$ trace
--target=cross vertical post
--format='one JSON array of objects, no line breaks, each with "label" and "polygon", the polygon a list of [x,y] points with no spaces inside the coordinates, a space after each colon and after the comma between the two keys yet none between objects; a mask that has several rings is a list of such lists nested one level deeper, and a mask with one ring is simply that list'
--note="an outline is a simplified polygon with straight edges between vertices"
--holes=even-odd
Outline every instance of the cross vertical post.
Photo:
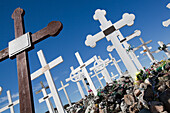
[{"label": "cross vertical post", "polygon": [[[20,109],[20,113],[34,113],[34,105],[32,91],[31,81],[30,77],[30,73],[28,59],[28,54],[26,50],[16,56],[17,60],[17,68],[18,76],[19,92]],[[14,20],[15,36],[15,38],[17,38],[25,33],[24,28],[23,18],[24,14],[24,10],[20,8],[18,8],[13,12],[12,17]]]}]

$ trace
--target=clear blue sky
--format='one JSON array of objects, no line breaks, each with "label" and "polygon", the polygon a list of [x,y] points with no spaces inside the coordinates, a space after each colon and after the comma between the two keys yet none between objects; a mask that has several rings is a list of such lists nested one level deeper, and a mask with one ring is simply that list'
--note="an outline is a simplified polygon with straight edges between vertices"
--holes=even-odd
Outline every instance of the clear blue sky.
[{"label": "clear blue sky", "polygon": [[[38,58],[36,52],[42,49],[48,63],[59,56],[63,56],[64,62],[51,70],[52,75],[55,80],[56,87],[61,88],[60,79],[66,84],[65,79],[69,77],[70,71],[70,66],[74,66],[75,68],[79,65],[74,54],[74,53],[78,51],[82,57],[83,61],[87,61],[90,58],[95,55],[100,55],[102,59],[108,58],[108,53],[106,47],[111,43],[104,39],[98,42],[95,48],[86,47],[84,43],[87,35],[89,34],[94,35],[100,31],[100,22],[93,19],[93,15],[96,9],[102,9],[106,10],[107,14],[106,15],[107,19],[112,21],[113,23],[121,19],[124,13],[132,13],[136,16],[134,25],[130,27],[126,26],[120,30],[125,37],[129,35],[138,29],[142,32],[141,36],[145,42],[150,40],[154,41],[148,45],[154,48],[151,50],[156,50],[158,46],[157,41],[163,41],[166,45],[170,40],[168,37],[170,36],[170,26],[166,28],[162,26],[162,21],[166,20],[170,18],[170,9],[166,8],[166,6],[170,0],[71,0],[48,0],[0,0],[0,12],[1,16],[0,21],[0,51],[8,46],[8,42],[14,39],[14,24],[13,20],[11,16],[14,10],[19,7],[23,8],[25,11],[24,21],[25,23],[25,31],[28,32],[34,33],[43,28],[50,22],[54,20],[61,21],[63,25],[63,29],[57,37],[51,37],[35,45],[35,49],[31,50],[29,54],[30,72],[32,73],[41,68],[41,66]],[[12,99],[14,100],[18,99],[17,92],[18,94],[18,82],[16,64],[16,60],[12,60],[8,59],[0,63],[0,84],[3,88],[2,96],[1,94],[0,99],[0,108],[7,104],[6,93],[7,90],[10,90],[14,98]],[[38,103],[38,99],[42,97],[42,93],[36,95],[35,92],[40,89],[40,81],[46,82],[44,75],[43,75],[32,82],[34,92],[33,93],[36,113],[42,113],[48,110],[47,109],[45,102],[40,104]],[[77,91],[77,87],[74,82],[69,82],[70,86],[66,88],[72,101],[76,101],[80,99],[80,95]],[[150,62],[147,56],[139,55],[142,48],[135,52],[135,54],[140,56],[139,60],[141,61],[142,65],[148,67]],[[141,44],[139,37],[137,37],[127,42],[136,47]],[[156,59],[159,60],[163,59],[163,55],[166,56],[162,51],[158,54],[153,54]],[[63,104],[68,103],[62,90],[61,90],[59,93],[61,97]],[[109,72],[118,73],[113,65],[108,67]],[[111,53],[117,60],[120,59],[115,50]],[[121,68],[124,72],[126,70],[123,64],[124,63],[120,63]],[[17,113],[19,111],[19,107],[18,105],[14,107]],[[94,79],[96,87],[100,84]],[[9,113],[9,109],[7,111],[3,113]],[[88,68],[92,66],[91,64]]]}]

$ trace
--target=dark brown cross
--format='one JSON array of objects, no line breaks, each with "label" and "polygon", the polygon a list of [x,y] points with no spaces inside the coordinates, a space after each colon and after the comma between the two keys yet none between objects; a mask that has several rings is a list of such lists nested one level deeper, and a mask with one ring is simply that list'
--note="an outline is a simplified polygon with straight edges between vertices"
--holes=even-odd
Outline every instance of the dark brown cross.
[{"label": "dark brown cross", "polygon": [[[16,55],[17,61],[18,82],[19,88],[19,93],[20,109],[20,113],[35,113],[34,106],[32,91],[31,80],[29,67],[28,58],[28,50],[29,49],[25,50]],[[33,45],[51,36],[56,36],[59,34],[63,27],[60,21],[53,21],[46,25],[48,26],[33,34],[31,34],[32,45]],[[15,9],[12,15],[12,19],[14,19],[15,37],[16,38],[17,38],[25,33],[24,26],[23,15],[24,17],[24,10],[20,8],[16,8],[18,9]],[[6,48],[1,51],[0,52],[0,61],[2,61],[8,58],[9,58],[8,48]]]}]

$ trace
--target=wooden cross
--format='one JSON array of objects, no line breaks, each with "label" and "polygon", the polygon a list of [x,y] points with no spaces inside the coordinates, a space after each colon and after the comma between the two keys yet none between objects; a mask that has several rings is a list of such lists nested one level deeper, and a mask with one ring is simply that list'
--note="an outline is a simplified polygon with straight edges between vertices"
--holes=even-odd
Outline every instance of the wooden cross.
[{"label": "wooden cross", "polygon": [[[47,93],[46,90],[47,88],[48,90],[49,86],[45,87],[42,81],[40,83],[42,87],[43,88],[35,93],[37,94],[41,92],[42,92],[44,97],[43,98],[46,102],[48,109],[50,113],[56,113],[53,106]],[[39,103],[41,103],[40,101]]]},{"label": "wooden cross", "polygon": [[[18,79],[19,91],[20,109],[20,113],[33,113],[35,112],[34,107],[33,97],[32,92],[32,88],[31,83],[29,66],[28,59],[28,48],[26,51],[25,49],[21,51],[16,55],[17,61],[17,65]],[[62,24],[58,21],[53,21],[49,23],[48,26],[35,33],[30,35],[32,43],[30,44],[34,45],[39,42],[45,39],[50,36],[55,36],[59,34],[62,29]],[[20,8],[16,8],[18,9],[15,9],[12,15],[13,20],[14,18],[15,36],[15,40],[25,33],[24,28],[24,23],[23,18],[24,14],[24,10]],[[9,58],[9,49],[11,48],[6,48],[1,51],[0,52],[0,61],[2,61],[8,58]],[[20,45],[21,41],[17,43]],[[15,49],[15,47],[14,47],[10,49]],[[17,47],[19,45],[14,45]],[[25,39],[25,36],[24,38],[21,39]]]},{"label": "wooden cross", "polygon": [[12,98],[9,90],[8,89],[7,94],[9,104],[6,106],[0,109],[0,113],[8,109],[10,109],[10,112],[12,113],[16,113],[14,111],[14,107],[12,107],[18,104],[19,104],[19,100],[17,100],[13,102],[12,103]]}]

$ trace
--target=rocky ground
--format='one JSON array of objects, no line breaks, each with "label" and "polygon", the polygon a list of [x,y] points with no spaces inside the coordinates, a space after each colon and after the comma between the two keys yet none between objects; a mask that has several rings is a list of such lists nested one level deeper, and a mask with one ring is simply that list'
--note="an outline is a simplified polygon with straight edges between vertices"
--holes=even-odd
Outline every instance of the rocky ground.
[{"label": "rocky ground", "polygon": [[67,112],[70,113],[166,113],[170,112],[170,64],[170,60],[165,60],[167,61],[162,61],[152,65],[152,66],[144,71],[140,71],[136,73],[136,77],[134,82],[130,76],[122,76],[116,81],[112,81],[114,82],[110,84],[106,84],[106,86],[102,89],[98,89],[98,93],[97,96],[94,96],[91,91],[90,93],[85,99],[81,99],[80,101],[75,103],[70,107],[66,107]]}]

